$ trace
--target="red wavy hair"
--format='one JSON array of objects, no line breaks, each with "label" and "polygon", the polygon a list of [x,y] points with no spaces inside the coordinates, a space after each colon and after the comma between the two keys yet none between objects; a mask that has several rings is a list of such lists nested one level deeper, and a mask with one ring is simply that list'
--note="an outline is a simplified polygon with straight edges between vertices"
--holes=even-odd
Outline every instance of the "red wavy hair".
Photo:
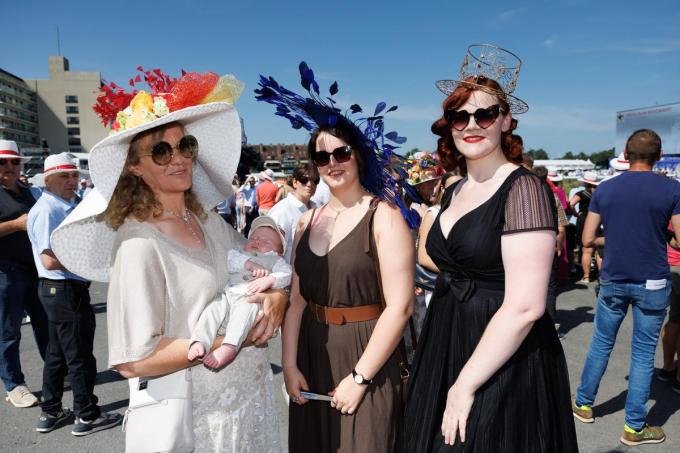
[{"label": "red wavy hair", "polygon": [[[465,158],[455,146],[452,135],[452,126],[447,122],[442,113],[441,117],[432,124],[431,131],[440,137],[438,140],[437,149],[441,164],[447,171],[459,170],[462,175],[466,173]],[[457,109],[464,105],[474,91],[484,91],[479,88],[466,84],[459,84],[453,92],[444,100],[442,112],[451,109]],[[522,164],[522,151],[513,145],[511,137],[512,132],[517,126],[517,121],[513,118],[509,129],[502,132],[501,141],[501,148],[506,158],[511,162],[517,164]],[[467,78],[466,81],[489,88],[494,91],[500,105],[506,113],[511,109],[504,95],[498,95],[503,92],[499,84],[493,80],[480,76]]]}]

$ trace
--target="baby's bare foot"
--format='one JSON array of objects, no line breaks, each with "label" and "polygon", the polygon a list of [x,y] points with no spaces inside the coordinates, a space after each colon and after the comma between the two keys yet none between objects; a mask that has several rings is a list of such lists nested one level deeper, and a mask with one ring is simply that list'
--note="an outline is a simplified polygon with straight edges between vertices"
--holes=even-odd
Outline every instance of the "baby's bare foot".
[{"label": "baby's bare foot", "polygon": [[196,341],[195,340],[190,347],[188,354],[188,359],[189,361],[193,361],[204,356],[206,352],[205,348],[200,342]]},{"label": "baby's bare foot", "polygon": [[222,345],[206,356],[203,361],[205,366],[212,369],[219,369],[231,363],[237,355],[238,349],[235,345],[223,344]]}]

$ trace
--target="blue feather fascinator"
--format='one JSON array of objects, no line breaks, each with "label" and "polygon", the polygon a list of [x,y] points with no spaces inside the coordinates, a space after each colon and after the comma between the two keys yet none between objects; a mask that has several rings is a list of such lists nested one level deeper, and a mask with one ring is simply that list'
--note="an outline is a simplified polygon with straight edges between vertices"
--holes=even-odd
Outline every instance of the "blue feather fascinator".
[{"label": "blue feather fascinator", "polygon": [[397,205],[410,228],[416,228],[421,220],[416,212],[407,208],[402,198],[402,191],[415,200],[419,199],[417,191],[405,182],[405,172],[402,165],[403,157],[393,152],[406,142],[406,138],[398,135],[396,131],[384,132],[384,114],[397,110],[397,106],[387,107],[386,102],[380,102],[376,105],[373,115],[367,116],[358,104],[353,104],[343,113],[333,98],[338,92],[338,83],[334,82],[329,88],[329,96],[322,96],[312,69],[303,61],[299,66],[302,87],[307,91],[308,97],[301,96],[283,87],[272,77],[261,76],[258,84],[259,88],[255,90],[256,99],[276,106],[275,114],[288,119],[294,129],[305,129],[310,132],[320,128],[343,126],[352,131],[356,143],[361,144],[361,151],[367,166],[366,174],[362,177],[361,184],[370,192],[393,205]]}]

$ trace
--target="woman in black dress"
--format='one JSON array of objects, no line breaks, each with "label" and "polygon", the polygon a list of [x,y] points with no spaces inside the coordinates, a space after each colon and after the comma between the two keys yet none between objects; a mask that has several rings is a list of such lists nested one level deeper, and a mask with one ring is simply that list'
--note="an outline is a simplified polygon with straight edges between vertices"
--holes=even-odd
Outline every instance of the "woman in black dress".
[{"label": "woman in black dress", "polygon": [[[426,243],[427,252],[440,270],[434,294],[428,310],[413,366],[401,442],[402,452],[573,452],[578,450],[570,403],[569,383],[565,357],[551,319],[544,310],[557,229],[553,198],[548,187],[526,169],[518,166],[521,156],[511,154],[507,138],[511,131],[511,114],[526,111],[527,105],[509,94],[516,84],[500,77],[511,71],[497,67],[484,71],[485,55],[491,57],[491,64],[501,61],[505,51],[491,47],[469,60],[483,70],[470,76],[467,57],[463,67],[461,82],[440,81],[437,86],[449,95],[443,104],[444,114],[431,128],[440,137],[438,151],[449,169],[460,168],[467,176],[447,190],[441,213],[434,222]],[[491,79],[494,74],[503,84]]]},{"label": "woman in black dress", "polygon": [[584,185],[584,189],[576,193],[569,202],[573,211],[578,205],[576,231],[576,239],[577,243],[580,247],[580,257],[583,274],[581,282],[587,283],[591,281],[590,277],[590,273],[592,258],[594,251],[594,247],[583,247],[582,240],[583,229],[587,215],[590,202],[596,187],[599,183],[597,176],[594,172],[588,172],[580,180]]}]

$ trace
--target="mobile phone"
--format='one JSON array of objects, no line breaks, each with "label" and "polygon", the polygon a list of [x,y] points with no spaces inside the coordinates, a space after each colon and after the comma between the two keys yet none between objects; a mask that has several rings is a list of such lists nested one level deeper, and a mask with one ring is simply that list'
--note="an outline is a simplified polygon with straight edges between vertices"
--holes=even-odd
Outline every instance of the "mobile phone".
[{"label": "mobile phone", "polygon": [[327,401],[329,402],[333,400],[330,396],[311,392],[301,391],[300,394],[303,397],[309,400],[312,400]]}]

